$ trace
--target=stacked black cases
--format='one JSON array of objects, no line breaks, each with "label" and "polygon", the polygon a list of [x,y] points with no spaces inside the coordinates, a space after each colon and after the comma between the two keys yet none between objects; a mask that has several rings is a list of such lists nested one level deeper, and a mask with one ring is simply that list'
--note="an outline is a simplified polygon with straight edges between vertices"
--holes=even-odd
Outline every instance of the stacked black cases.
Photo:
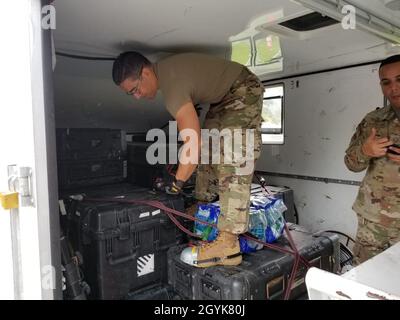
[{"label": "stacked black cases", "polygon": [[[179,246],[170,249],[168,253],[169,267],[169,282],[183,298],[197,300],[276,300],[283,299],[285,290],[288,284],[295,256],[270,249],[265,249],[249,254],[243,255],[243,260],[240,266],[225,267],[221,266],[202,269],[190,266],[180,261],[180,253],[185,246]],[[332,272],[337,272],[339,265],[339,239],[336,235],[328,234],[313,235],[302,228],[294,224],[290,226],[292,236],[301,255],[313,266]],[[292,288],[290,299],[295,299],[303,296],[306,292],[305,280],[306,268],[300,263]],[[289,249],[287,238],[281,238],[278,245]]]},{"label": "stacked black cases", "polygon": [[59,189],[64,190],[120,182],[127,178],[127,163],[124,148],[124,137],[121,130],[107,129],[57,129],[57,155],[58,169]]},{"label": "stacked black cases", "polygon": [[[92,293],[89,298],[96,299],[125,299],[129,293],[150,286],[167,283],[167,249],[183,242],[183,234],[161,210],[147,205],[143,205],[109,202],[69,201],[65,200],[65,204],[68,220],[66,228],[73,245],[83,256],[83,271]],[[158,200],[169,207],[180,211],[184,211],[184,203],[181,197],[152,192],[147,189],[122,184],[119,192],[118,185],[85,190],[86,197],[101,199]]]}]

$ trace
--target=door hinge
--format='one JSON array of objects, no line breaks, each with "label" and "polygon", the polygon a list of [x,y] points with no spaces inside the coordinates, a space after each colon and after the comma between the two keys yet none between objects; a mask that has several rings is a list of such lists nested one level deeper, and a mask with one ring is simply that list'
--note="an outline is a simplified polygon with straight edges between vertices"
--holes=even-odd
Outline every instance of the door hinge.
[{"label": "door hinge", "polygon": [[19,206],[24,207],[34,207],[34,201],[32,189],[32,169],[29,167],[18,167],[15,165],[9,165],[8,168],[8,182],[9,190],[14,193],[19,193]]}]

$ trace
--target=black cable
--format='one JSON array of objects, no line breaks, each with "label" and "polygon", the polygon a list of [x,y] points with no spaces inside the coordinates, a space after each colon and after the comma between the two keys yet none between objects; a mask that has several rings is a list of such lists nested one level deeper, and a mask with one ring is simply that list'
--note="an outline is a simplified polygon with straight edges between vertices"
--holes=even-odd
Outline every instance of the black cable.
[{"label": "black cable", "polygon": [[[127,134],[133,134],[144,135],[148,133],[146,132],[127,132]],[[168,122],[164,124],[164,125],[159,128],[156,128],[162,130],[166,128],[169,124],[169,120]]]},{"label": "black cable", "polygon": [[66,53],[56,51],[56,55],[76,59],[86,60],[103,61],[113,61],[117,58],[107,57],[94,57],[78,55]]},{"label": "black cable", "polygon": [[265,184],[265,181],[261,181],[261,180],[257,173],[255,172],[254,171],[254,176],[256,177],[260,184],[260,185],[267,193],[268,194],[270,195],[271,193],[267,188]]},{"label": "black cable", "polygon": [[342,232],[335,230],[324,230],[321,232],[336,233],[345,237],[350,240],[354,243],[355,243],[355,240],[351,237],[348,235]]}]

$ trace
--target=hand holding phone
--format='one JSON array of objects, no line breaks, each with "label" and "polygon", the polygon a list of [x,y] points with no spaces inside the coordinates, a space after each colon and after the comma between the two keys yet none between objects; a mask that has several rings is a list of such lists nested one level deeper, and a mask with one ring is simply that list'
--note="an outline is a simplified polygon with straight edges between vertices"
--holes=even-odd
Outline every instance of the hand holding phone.
[{"label": "hand holding phone", "polygon": [[[395,155],[400,155],[400,145],[398,144],[392,144],[392,145],[388,147],[387,152]],[[399,150],[399,152],[394,151],[396,150],[390,149],[393,147],[398,148]]]}]

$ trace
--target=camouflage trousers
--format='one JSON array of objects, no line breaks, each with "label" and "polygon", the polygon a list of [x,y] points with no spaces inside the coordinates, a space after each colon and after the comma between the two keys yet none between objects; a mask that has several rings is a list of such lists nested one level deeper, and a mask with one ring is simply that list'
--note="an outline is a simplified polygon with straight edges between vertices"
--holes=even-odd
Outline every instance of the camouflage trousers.
[{"label": "camouflage trousers", "polygon": [[[246,232],[248,228],[249,216],[250,193],[255,164],[260,155],[261,145],[262,102],[264,89],[262,84],[258,78],[245,68],[231,87],[230,91],[218,104],[211,106],[205,118],[204,129],[216,129],[220,132],[227,132],[229,137],[227,141],[224,134],[219,139],[219,148],[215,148],[215,143],[210,143],[209,152],[209,164],[203,164],[203,157],[197,171],[196,186],[195,190],[196,198],[199,202],[213,202],[219,194],[219,202],[221,211],[218,221],[218,230],[239,234]],[[246,160],[246,164],[234,158],[238,151],[232,147],[233,153],[232,161],[224,161],[226,154],[230,152],[224,143],[237,144],[239,139],[239,152]],[[220,163],[212,163],[211,155],[219,152]],[[247,143],[250,135],[254,137],[254,143]],[[229,139],[240,136],[241,137],[234,142]],[[245,157],[246,153],[250,155],[249,159]],[[236,130],[237,135],[233,134]]]},{"label": "camouflage trousers", "polygon": [[386,227],[378,223],[370,221],[357,214],[358,220],[358,229],[356,237],[356,242],[353,251],[354,252],[353,265],[355,266],[369,259],[382,252],[394,244],[400,241],[400,221],[398,222],[398,226]]}]

